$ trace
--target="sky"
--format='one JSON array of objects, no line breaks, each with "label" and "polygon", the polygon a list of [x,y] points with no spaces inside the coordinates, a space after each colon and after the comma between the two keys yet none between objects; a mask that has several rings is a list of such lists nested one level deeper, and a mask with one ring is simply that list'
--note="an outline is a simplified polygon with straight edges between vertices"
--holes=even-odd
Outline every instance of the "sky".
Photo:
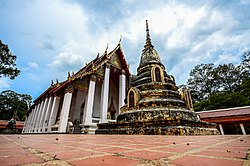
[{"label": "sky", "polygon": [[62,81],[66,80],[68,71],[72,71],[76,72],[87,63],[96,57],[98,53],[103,54],[108,44],[108,52],[113,50],[122,36],[121,44],[127,63],[129,64],[131,73],[136,75],[136,70],[139,64],[141,52],[145,43],[145,20],[148,20],[152,43],[160,56],[162,62],[165,66],[167,73],[173,75],[175,78],[177,85],[186,84],[191,70],[197,65],[207,63],[214,63],[215,65],[231,63],[236,65],[240,63],[242,54],[250,48],[250,0],[173,0],[171,1],[161,0],[48,0],[0,0],[0,39],[4,43],[8,45],[12,53],[17,56],[17,68],[21,69],[21,74],[14,81],[7,78],[0,78],[0,91],[7,90],[12,90],[24,94],[29,94],[35,99],[50,86],[52,80],[57,80]]}]

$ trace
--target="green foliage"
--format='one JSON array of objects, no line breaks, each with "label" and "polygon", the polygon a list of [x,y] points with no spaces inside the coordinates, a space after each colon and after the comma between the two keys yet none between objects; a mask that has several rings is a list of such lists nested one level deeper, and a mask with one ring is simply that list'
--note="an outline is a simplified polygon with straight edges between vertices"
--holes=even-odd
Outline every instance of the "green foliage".
[{"label": "green foliage", "polygon": [[0,39],[0,78],[4,76],[7,77],[11,78],[9,79],[14,79],[16,77],[20,74],[20,70],[19,70],[14,66],[16,66],[15,62],[16,60],[16,56],[11,53],[7,45],[5,45]]},{"label": "green foliage", "polygon": [[212,64],[201,64],[201,65],[194,66],[196,67],[190,72],[190,79],[188,79],[188,85],[192,95],[193,99],[195,102],[200,101],[207,98],[209,94],[213,93],[214,92],[217,90],[215,84],[216,86],[216,79],[213,78],[215,78],[214,65]]},{"label": "green foliage", "polygon": [[217,109],[230,108],[243,106],[250,105],[250,101],[247,97],[243,95],[239,92],[219,92],[217,93],[211,94],[207,100],[203,100],[199,102],[194,104],[194,110],[197,111],[212,110]]},{"label": "green foliage", "polygon": [[194,105],[194,110],[197,111],[209,110],[227,108],[243,106],[250,105],[250,52],[245,52],[243,55],[243,59],[241,65],[235,66],[232,64],[223,64],[216,67],[212,64],[205,64],[197,65],[190,73],[190,78],[188,81],[188,86],[190,90],[193,99]]},{"label": "green foliage", "polygon": [[33,98],[29,95],[25,94],[19,94],[13,91],[9,90],[8,90],[0,93],[0,119],[6,120],[10,120],[13,116],[16,111],[18,118],[19,116],[19,120],[25,120],[25,115],[28,110],[30,105],[31,105],[32,99]]}]

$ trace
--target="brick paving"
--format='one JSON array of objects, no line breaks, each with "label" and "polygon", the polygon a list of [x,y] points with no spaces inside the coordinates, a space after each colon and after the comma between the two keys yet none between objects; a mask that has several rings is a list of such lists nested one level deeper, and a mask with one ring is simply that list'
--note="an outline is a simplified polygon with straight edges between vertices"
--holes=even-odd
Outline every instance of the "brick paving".
[{"label": "brick paving", "polygon": [[0,135],[0,166],[17,165],[42,165],[46,166],[57,165],[66,165],[107,166],[128,166],[133,165],[144,166],[155,165],[159,166],[163,165],[178,166],[220,166],[224,165],[229,166],[245,166],[250,165],[250,136],[235,135],[229,136],[172,136],[150,135],[96,135],[50,134],[41,134],[37,135]]}]

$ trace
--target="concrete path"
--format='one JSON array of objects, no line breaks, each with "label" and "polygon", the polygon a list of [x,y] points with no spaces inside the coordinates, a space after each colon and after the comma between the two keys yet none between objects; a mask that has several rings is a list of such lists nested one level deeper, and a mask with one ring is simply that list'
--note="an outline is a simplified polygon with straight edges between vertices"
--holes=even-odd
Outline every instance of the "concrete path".
[{"label": "concrete path", "polygon": [[142,166],[155,165],[159,166],[164,165],[177,166],[206,166],[233,166],[250,165],[250,136],[178,136],[132,135],[94,135],[50,134],[41,134],[37,135],[0,135],[0,166],[15,165],[44,165],[48,166],[53,165],[68,165],[99,166],[118,166],[137,165]]}]

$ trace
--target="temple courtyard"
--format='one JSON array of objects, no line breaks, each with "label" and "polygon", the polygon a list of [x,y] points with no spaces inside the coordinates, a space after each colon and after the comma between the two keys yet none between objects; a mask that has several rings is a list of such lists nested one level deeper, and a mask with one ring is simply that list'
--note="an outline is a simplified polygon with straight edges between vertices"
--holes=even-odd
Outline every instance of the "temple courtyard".
[{"label": "temple courtyard", "polygon": [[91,135],[69,134],[40,134],[32,135],[26,134],[28,135],[0,135],[0,165],[4,166],[9,165],[84,165],[88,166],[93,165],[98,165],[107,166],[111,165],[115,166],[140,165],[168,165],[172,166],[181,165],[189,166],[194,165],[205,165],[222,166],[220,165],[233,166],[250,165],[250,135],[229,135],[223,136],[219,135],[209,136],[174,136],[152,135]]}]

